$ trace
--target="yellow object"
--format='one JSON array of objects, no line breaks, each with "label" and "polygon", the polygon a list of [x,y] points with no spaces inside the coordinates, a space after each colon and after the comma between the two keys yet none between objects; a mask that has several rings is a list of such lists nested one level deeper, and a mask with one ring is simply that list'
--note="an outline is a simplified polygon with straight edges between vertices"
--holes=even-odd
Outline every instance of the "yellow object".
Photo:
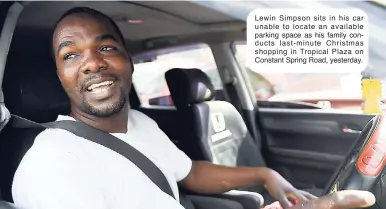
[{"label": "yellow object", "polygon": [[336,182],[336,183],[333,187],[329,193],[330,194],[335,193],[339,191],[339,182]]},{"label": "yellow object", "polygon": [[373,0],[370,2],[372,2],[379,5],[379,6],[386,7],[386,1],[384,0]]},{"label": "yellow object", "polygon": [[362,97],[364,100],[364,106],[363,110],[365,114],[380,114],[382,113],[381,108],[382,88],[381,80],[377,79],[363,79],[362,82]]}]

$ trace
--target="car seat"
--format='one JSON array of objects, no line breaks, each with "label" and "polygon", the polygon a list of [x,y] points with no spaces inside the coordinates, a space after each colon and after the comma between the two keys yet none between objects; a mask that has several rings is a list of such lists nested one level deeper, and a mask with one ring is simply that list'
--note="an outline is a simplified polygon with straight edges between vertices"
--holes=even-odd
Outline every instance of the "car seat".
[{"label": "car seat", "polygon": [[[266,164],[261,152],[260,144],[255,142],[248,130],[246,125],[241,115],[231,103],[224,101],[213,101],[214,97],[214,87],[209,77],[202,71],[198,69],[185,69],[175,68],[165,72],[165,78],[169,87],[170,93],[184,127],[181,131],[184,135],[180,140],[181,146],[185,152],[195,160],[205,160],[216,164],[228,166],[244,166],[265,167]],[[262,186],[256,186],[249,188],[241,188],[245,190],[256,192],[263,194],[266,204],[270,204],[273,200]],[[322,189],[313,188],[311,189],[303,189],[317,195],[321,194]]]}]

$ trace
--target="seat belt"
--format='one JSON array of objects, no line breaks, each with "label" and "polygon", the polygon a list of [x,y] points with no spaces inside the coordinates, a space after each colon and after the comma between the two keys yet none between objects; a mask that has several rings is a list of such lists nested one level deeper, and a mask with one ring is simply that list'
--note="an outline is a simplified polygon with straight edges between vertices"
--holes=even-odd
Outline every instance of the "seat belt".
[{"label": "seat belt", "polygon": [[88,140],[95,143],[99,144],[114,151],[123,156],[133,163],[145,173],[161,190],[175,199],[176,199],[168,182],[165,176],[157,166],[145,156],[140,152],[129,144],[114,136],[110,134],[90,126],[82,122],[78,121],[73,121],[69,120],[59,121],[41,124],[22,118],[18,116],[12,115],[11,122],[12,126],[18,128],[57,128],[66,130],[78,136]]}]

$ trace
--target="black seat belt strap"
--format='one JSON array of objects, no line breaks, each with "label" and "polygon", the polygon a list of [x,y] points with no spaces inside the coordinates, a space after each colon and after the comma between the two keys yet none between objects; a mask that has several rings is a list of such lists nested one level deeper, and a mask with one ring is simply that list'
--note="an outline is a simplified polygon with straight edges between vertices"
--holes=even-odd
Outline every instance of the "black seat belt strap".
[{"label": "black seat belt strap", "polygon": [[114,136],[110,134],[90,126],[82,122],[76,121],[64,120],[66,121],[57,121],[43,124],[39,124],[25,119],[17,116],[12,115],[11,124],[15,127],[24,128],[28,128],[39,127],[43,126],[47,128],[57,128],[66,130],[78,136],[86,139],[90,141],[101,145],[114,151],[123,156],[133,163],[145,173],[162,191],[176,199],[168,182],[165,176],[159,168],[149,159],[136,149],[129,144]]}]

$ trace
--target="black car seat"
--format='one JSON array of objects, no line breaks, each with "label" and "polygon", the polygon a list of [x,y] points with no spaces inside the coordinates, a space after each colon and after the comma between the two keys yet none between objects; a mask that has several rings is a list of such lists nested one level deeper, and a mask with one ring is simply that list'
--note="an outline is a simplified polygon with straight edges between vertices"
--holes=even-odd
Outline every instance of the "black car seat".
[{"label": "black car seat", "polygon": [[[0,132],[7,124],[9,122],[10,116],[8,109],[2,104],[0,104]],[[17,209],[14,204],[4,201],[0,189],[0,209]],[[1,169],[0,172],[2,171]]]},{"label": "black car seat", "polygon": [[[49,39],[45,42],[38,38],[36,44],[42,44],[34,49],[38,50],[33,53],[22,50],[26,43],[18,42],[20,37],[15,36],[9,54],[2,86],[5,100],[5,105],[11,113],[36,122],[42,123],[56,120],[58,114],[65,114],[69,112],[69,106],[68,99],[56,75],[55,64],[51,58],[49,53],[46,54],[38,51],[44,49],[48,52],[49,46]],[[3,168],[0,173],[0,187],[4,199],[13,203],[11,188],[14,174],[23,156],[33,144],[35,137],[44,129],[21,129],[12,127],[9,122],[0,134],[0,160]],[[47,46],[43,45],[47,42]],[[23,40],[30,40],[29,38]]]},{"label": "black car seat", "polygon": [[[233,105],[225,101],[214,101],[214,88],[209,77],[202,71],[198,69],[183,69],[175,68],[165,72],[165,78],[167,82],[172,99],[176,107],[184,127],[181,131],[184,135],[180,140],[181,147],[187,154],[196,160],[205,160],[217,164],[229,166],[267,166],[261,152],[260,145],[256,143],[249,132],[245,123],[241,115]],[[272,200],[261,185],[250,188],[243,188],[243,189],[260,193],[264,196],[266,205],[272,201]],[[319,195],[323,189],[304,189],[314,194]]]}]

